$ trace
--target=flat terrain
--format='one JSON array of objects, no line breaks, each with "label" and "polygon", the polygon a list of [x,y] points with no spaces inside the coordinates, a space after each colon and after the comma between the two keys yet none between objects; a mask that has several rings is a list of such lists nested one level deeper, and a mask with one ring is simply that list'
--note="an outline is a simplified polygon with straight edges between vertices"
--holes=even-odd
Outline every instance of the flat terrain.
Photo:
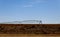
[{"label": "flat terrain", "polygon": [[0,37],[60,37],[60,24],[0,24]]},{"label": "flat terrain", "polygon": [[48,34],[46,35],[44,34],[45,35],[41,34],[37,35],[33,34],[28,34],[30,35],[26,34],[0,34],[0,37],[60,37],[60,35],[52,34]]},{"label": "flat terrain", "polygon": [[60,24],[0,24],[0,34],[60,34]]}]

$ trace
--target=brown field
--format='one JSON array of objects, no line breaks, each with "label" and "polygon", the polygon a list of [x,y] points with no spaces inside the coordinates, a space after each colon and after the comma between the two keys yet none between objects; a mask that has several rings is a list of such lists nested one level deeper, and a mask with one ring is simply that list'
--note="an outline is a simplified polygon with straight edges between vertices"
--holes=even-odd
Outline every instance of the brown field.
[{"label": "brown field", "polygon": [[58,34],[46,34],[48,35],[44,34],[40,34],[38,35],[32,34],[0,34],[0,37],[60,37],[60,35]]},{"label": "brown field", "polygon": [[60,37],[60,24],[0,24],[0,37]]}]

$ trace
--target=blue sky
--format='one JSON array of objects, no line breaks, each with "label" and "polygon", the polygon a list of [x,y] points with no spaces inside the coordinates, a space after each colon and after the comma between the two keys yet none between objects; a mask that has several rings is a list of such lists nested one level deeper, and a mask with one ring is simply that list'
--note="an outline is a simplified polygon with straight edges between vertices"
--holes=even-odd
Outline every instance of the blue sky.
[{"label": "blue sky", "polygon": [[16,21],[29,20],[42,20],[43,23],[60,23],[60,0],[0,0],[0,22],[7,22],[12,21]]}]

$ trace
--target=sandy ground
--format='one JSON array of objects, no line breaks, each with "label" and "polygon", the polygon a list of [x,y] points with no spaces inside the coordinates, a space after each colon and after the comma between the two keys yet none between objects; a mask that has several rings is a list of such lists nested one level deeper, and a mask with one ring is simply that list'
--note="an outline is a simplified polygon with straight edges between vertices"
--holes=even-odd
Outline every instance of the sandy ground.
[{"label": "sandy ground", "polygon": [[60,35],[51,35],[53,34],[47,35],[49,34],[45,35],[41,35],[43,34],[39,35],[29,34],[30,35],[26,34],[0,34],[0,37],[60,37]]}]

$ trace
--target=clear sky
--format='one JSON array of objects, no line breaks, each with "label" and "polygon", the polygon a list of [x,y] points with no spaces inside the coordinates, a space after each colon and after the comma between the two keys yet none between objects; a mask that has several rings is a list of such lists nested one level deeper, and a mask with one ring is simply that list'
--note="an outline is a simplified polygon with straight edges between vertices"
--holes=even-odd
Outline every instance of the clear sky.
[{"label": "clear sky", "polygon": [[0,22],[4,22],[15,21],[28,20],[42,20],[43,23],[60,23],[60,0],[0,0]]}]

